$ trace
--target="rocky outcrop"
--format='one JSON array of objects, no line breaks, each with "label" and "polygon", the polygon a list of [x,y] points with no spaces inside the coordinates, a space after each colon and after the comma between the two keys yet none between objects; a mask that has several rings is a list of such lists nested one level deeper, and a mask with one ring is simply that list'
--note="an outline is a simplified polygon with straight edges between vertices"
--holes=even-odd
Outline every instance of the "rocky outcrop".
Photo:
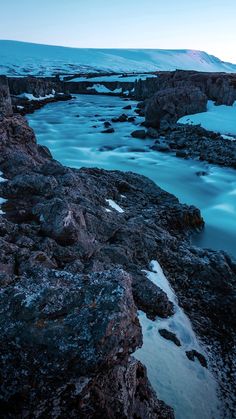
[{"label": "rocky outcrop", "polygon": [[55,90],[57,92],[64,92],[63,84],[58,77],[39,77],[29,76],[27,77],[9,77],[8,80],[10,91],[12,95],[19,95],[23,93],[28,93],[32,94],[36,97],[43,97],[52,93],[52,90]]},{"label": "rocky outcrop", "polygon": [[[113,186],[110,182],[109,173],[95,170],[84,172],[68,169],[53,161],[48,150],[37,145],[32,131],[21,116],[3,118],[0,133],[1,169],[9,180],[0,184],[0,196],[9,196],[4,208],[6,215],[0,215],[0,282],[1,288],[0,311],[1,338],[4,342],[1,346],[0,378],[1,386],[0,404],[2,417],[20,417],[24,411],[24,417],[65,417],[97,418],[106,416],[110,418],[128,418],[136,416],[143,418],[173,418],[173,411],[157,399],[148,382],[145,368],[129,355],[142,345],[142,336],[134,301],[133,280],[129,257],[124,246],[115,246],[115,236],[119,231],[122,218],[113,213],[106,212],[106,198],[113,195],[116,182],[121,183],[120,187],[126,188],[126,182],[114,173]],[[156,315],[161,313],[164,317],[173,314],[173,307],[165,294],[154,285],[153,300],[157,304]],[[100,175],[104,178],[104,182],[97,182]],[[146,295],[139,299],[143,306]]]},{"label": "rocky outcrop", "polygon": [[12,109],[10,93],[9,89],[8,82],[7,78],[4,76],[0,76],[0,117],[5,115],[6,116],[12,115]]},{"label": "rocky outcrop", "polygon": [[134,97],[138,100],[144,100],[151,97],[160,90],[179,87],[180,88],[186,87],[187,85],[193,88],[197,88],[211,100],[215,101],[218,104],[232,105],[236,99],[236,74],[220,73],[214,73],[191,71],[177,70],[170,72],[158,72],[156,78],[148,78],[145,80],[139,80],[135,83],[134,92]]},{"label": "rocky outcrop", "polygon": [[[8,181],[0,183],[0,196],[8,200],[1,206],[5,214],[0,214],[0,268],[1,300],[0,307],[1,337],[1,411],[4,417],[18,417],[23,411],[26,418],[34,414],[41,416],[96,418],[105,416],[113,418],[173,418],[173,411],[157,399],[149,385],[144,367],[129,355],[142,344],[141,332],[137,317],[137,308],[143,310],[151,318],[172,316],[173,306],[166,294],[148,279],[142,271],[148,268],[150,260],[158,259],[179,298],[179,302],[191,318],[195,329],[207,343],[218,351],[218,355],[226,354],[229,369],[232,360],[231,345],[234,334],[235,304],[234,288],[236,273],[235,263],[225,253],[199,249],[191,245],[189,240],[190,232],[201,229],[204,224],[199,211],[194,207],[180,204],[177,198],[161,189],[145,177],[128,172],[110,171],[95,169],[70,169],[53,160],[47,148],[37,145],[33,133],[22,116],[3,118],[0,128],[0,169]],[[112,199],[124,210],[120,213],[110,205]],[[232,384],[227,377],[224,386]]]},{"label": "rocky outcrop", "polygon": [[145,109],[145,125],[156,128],[160,128],[163,122],[168,125],[176,123],[178,119],[185,115],[197,113],[206,111],[207,105],[207,99],[206,95],[202,93],[200,89],[187,86],[183,87],[169,88],[158,91],[147,103]]},{"label": "rocky outcrop", "polygon": [[175,124],[171,128],[166,126],[163,130],[155,131],[157,135],[152,135],[156,137],[154,144],[151,145],[151,149],[159,151],[174,151],[177,157],[186,158],[192,158],[223,166],[236,168],[236,141],[227,140],[217,133],[206,130],[200,126]]}]

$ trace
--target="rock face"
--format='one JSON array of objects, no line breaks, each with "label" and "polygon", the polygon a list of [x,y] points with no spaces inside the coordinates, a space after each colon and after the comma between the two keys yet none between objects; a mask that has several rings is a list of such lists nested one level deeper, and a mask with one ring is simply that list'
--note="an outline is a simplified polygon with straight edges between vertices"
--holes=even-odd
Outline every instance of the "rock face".
[{"label": "rock face", "polygon": [[4,76],[0,76],[0,117],[4,115],[7,116],[11,115],[12,113],[12,109],[10,93],[9,89],[8,82],[7,78]]},{"label": "rock face", "polygon": [[[194,327],[212,348],[226,355],[229,369],[232,361],[231,346],[235,321],[235,290],[236,265],[225,253],[199,249],[190,245],[190,231],[201,229],[204,224],[199,211],[194,207],[180,204],[174,196],[164,191],[146,178],[137,174],[95,169],[70,169],[53,160],[48,149],[37,144],[33,133],[22,116],[4,117],[0,126],[0,169],[8,181],[0,183],[0,196],[8,200],[1,206],[5,214],[0,214],[0,274],[1,296],[0,308],[1,338],[0,356],[1,362],[1,412],[4,417],[18,417],[24,412],[24,417],[29,418],[34,414],[40,417],[129,418],[173,418],[173,411],[157,399],[149,385],[144,367],[129,355],[142,344],[141,332],[137,317],[136,307],[144,311],[151,318],[172,316],[173,306],[166,295],[141,272],[149,267],[150,260],[157,259],[161,264],[179,299],[181,305],[191,317]],[[119,212],[110,205],[112,199],[124,212]],[[224,388],[233,383],[227,378]]]},{"label": "rock face", "polygon": [[172,124],[176,122],[181,117],[185,115],[197,113],[206,111],[207,105],[207,99],[206,94],[202,93],[200,89],[186,86],[184,87],[177,87],[164,89],[157,92],[147,103],[145,110],[145,121],[146,125],[155,128],[160,128],[161,124],[163,121],[168,124]]}]

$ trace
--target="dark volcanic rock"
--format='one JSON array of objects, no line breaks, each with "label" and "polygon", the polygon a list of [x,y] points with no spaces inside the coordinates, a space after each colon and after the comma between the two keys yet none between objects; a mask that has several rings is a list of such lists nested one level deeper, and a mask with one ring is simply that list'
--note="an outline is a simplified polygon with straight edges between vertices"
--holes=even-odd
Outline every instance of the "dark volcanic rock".
[{"label": "dark volcanic rock", "polygon": [[128,105],[122,108],[125,110],[131,110],[132,109],[131,105]]},{"label": "dark volcanic rock", "polygon": [[112,128],[108,128],[102,131],[102,133],[114,133],[115,132],[114,128],[110,127]]},{"label": "dark volcanic rock", "polygon": [[135,121],[135,117],[133,116],[129,117],[128,117],[127,121],[130,122],[134,122]]},{"label": "dark volcanic rock", "polygon": [[158,77],[152,78],[148,78],[145,80],[138,80],[134,85],[134,97],[138,100],[144,100],[151,97],[160,90],[179,87],[183,88],[187,86],[200,89],[209,99],[214,101],[218,104],[232,105],[236,99],[236,75],[233,73],[218,73],[178,70],[174,71],[164,71],[158,72]]},{"label": "dark volcanic rock", "polygon": [[109,121],[105,121],[104,123],[104,127],[107,128],[111,127],[111,123]]},{"label": "dark volcanic rock", "polygon": [[145,119],[146,125],[156,128],[160,128],[161,121],[165,121],[168,123],[175,123],[181,117],[185,115],[197,113],[206,111],[207,99],[206,95],[201,92],[198,88],[189,87],[189,86],[182,87],[170,88],[158,91],[147,103],[145,110]]},{"label": "dark volcanic rock", "polygon": [[189,360],[194,361],[196,357],[198,359],[200,363],[203,367],[207,368],[207,362],[205,357],[197,351],[196,350],[192,350],[190,351],[186,351],[186,354]]},{"label": "dark volcanic rock", "polygon": [[180,346],[181,346],[181,343],[179,339],[177,338],[176,334],[171,332],[166,329],[160,329],[158,330],[160,335],[164,338],[168,340],[171,340],[175,345]]},{"label": "dark volcanic rock", "polygon": [[221,135],[207,130],[199,126],[177,124],[172,129],[165,133],[165,140],[167,144],[169,144],[172,150],[176,150],[176,155],[179,157],[191,157],[207,161],[214,164],[236,168],[236,141],[227,140],[221,137]]},{"label": "dark volcanic rock", "polygon": [[0,117],[4,115],[7,116],[12,115],[12,107],[10,93],[9,89],[8,82],[7,78],[4,76],[0,76]]},{"label": "dark volcanic rock", "polygon": [[145,139],[146,137],[146,131],[144,130],[136,130],[132,132],[131,135],[132,137],[141,139]]},{"label": "dark volcanic rock", "polygon": [[126,122],[128,120],[128,116],[125,114],[124,114],[120,115],[120,116],[116,118],[112,118],[112,122]]},{"label": "dark volcanic rock", "polygon": [[151,149],[162,152],[166,152],[170,151],[170,149],[169,145],[165,143],[161,143],[161,144],[158,142],[151,146]]},{"label": "dark volcanic rock", "polygon": [[154,319],[158,316],[162,318],[168,317],[174,314],[174,308],[173,304],[168,299],[165,293],[158,287],[144,276],[141,279],[137,274],[133,278],[133,293],[135,301],[139,308],[145,312],[149,318]]}]

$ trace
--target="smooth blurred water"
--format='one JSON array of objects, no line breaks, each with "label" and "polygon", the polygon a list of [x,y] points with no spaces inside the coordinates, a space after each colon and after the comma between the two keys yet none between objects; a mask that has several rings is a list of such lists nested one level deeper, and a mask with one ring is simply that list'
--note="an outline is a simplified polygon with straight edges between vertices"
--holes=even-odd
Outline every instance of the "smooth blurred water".
[{"label": "smooth blurred water", "polygon": [[[149,150],[148,146],[153,140],[142,140],[131,138],[130,133],[139,127],[134,125],[142,121],[142,117],[136,116],[136,123],[114,123],[115,133],[111,134],[102,134],[103,120],[108,120],[119,115],[123,112],[133,116],[136,102],[128,102],[121,98],[116,97],[85,95],[77,95],[72,101],[50,104],[28,116],[29,123],[35,131],[39,143],[49,147],[55,159],[70,167],[98,167],[106,169],[131,171],[146,175],[164,189],[176,195],[182,203],[193,204],[200,208],[206,223],[204,231],[193,237],[193,242],[199,246],[225,250],[236,257],[236,172],[232,169],[223,168],[196,161],[180,159],[171,154],[166,154]],[[122,109],[126,104],[132,104],[132,111]],[[207,171],[207,176],[196,176],[199,171]],[[103,146],[112,148],[102,152]]]}]

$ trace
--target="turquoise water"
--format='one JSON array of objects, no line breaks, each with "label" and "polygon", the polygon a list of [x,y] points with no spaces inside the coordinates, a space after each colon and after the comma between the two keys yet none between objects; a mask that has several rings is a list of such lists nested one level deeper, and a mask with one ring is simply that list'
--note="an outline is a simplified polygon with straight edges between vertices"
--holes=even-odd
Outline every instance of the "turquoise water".
[{"label": "turquoise water", "polygon": [[[123,113],[134,115],[135,102],[126,102],[123,98],[116,97],[85,95],[77,95],[72,101],[50,104],[28,116],[29,123],[35,131],[39,143],[49,147],[55,159],[70,167],[97,167],[107,169],[116,169],[136,172],[147,176],[164,189],[176,195],[182,203],[193,204],[200,208],[206,223],[204,231],[193,238],[193,242],[199,246],[225,250],[236,257],[236,173],[233,169],[223,168],[195,161],[179,159],[172,155],[149,150],[148,146],[154,140],[141,140],[132,138],[130,134],[143,119],[137,115],[135,124],[125,122],[113,124],[116,133],[110,134],[102,134],[103,120],[108,120]],[[131,104],[133,109],[129,111],[121,109],[127,104]],[[207,171],[207,176],[196,176],[198,171]],[[105,146],[111,149],[105,150],[101,148]]]}]

